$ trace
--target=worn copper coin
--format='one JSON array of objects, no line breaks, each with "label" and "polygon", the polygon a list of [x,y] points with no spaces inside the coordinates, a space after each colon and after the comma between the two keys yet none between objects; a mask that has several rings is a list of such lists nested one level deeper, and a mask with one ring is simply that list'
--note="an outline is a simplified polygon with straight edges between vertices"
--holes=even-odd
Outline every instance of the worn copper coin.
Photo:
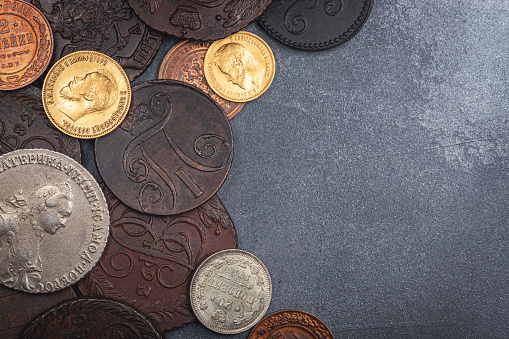
[{"label": "worn copper coin", "polygon": [[262,339],[285,338],[292,339],[296,338],[301,339],[333,339],[332,333],[324,323],[317,317],[309,313],[298,310],[281,310],[266,316],[252,331],[248,339]]},{"label": "worn copper coin", "polygon": [[53,51],[54,45],[52,32],[49,23],[42,13],[34,6],[23,1],[13,0],[0,0],[0,90],[14,90],[28,85],[33,82],[45,71],[49,64]]},{"label": "worn copper coin", "polygon": [[109,56],[120,64],[126,72],[131,82],[149,67],[162,42],[162,35],[144,24],[132,11],[126,0],[105,1],[95,0],[29,0],[42,11],[49,21],[55,37],[55,51],[52,63],[73,52],[87,50],[100,52]]},{"label": "worn copper coin", "polygon": [[308,50],[322,50],[337,46],[349,40],[362,28],[370,13],[374,0],[300,0],[294,1],[274,0],[265,13],[258,20],[268,33],[286,45],[299,49]]},{"label": "worn copper coin", "polygon": [[85,295],[100,295],[117,299],[136,308],[150,319],[160,331],[176,328],[195,319],[189,301],[189,287],[192,273],[205,257],[218,251],[237,247],[237,234],[231,219],[218,197],[214,196],[202,205],[185,213],[168,217],[159,217],[137,212],[122,204],[106,187],[105,191],[111,218],[110,239],[98,264],[78,285],[81,292]]},{"label": "worn copper coin", "polygon": [[20,335],[25,327],[36,317],[51,307],[62,301],[77,297],[71,287],[54,293],[46,294],[31,294],[20,292],[0,286],[0,338],[7,339],[17,339]]},{"label": "worn copper coin", "polygon": [[65,301],[46,312],[29,324],[19,338],[34,339],[75,338],[99,338],[160,339],[161,337],[149,321],[142,315],[132,308],[116,301],[100,299],[91,299],[84,298]]},{"label": "worn copper coin", "polygon": [[159,79],[169,79],[183,81],[200,89],[206,93],[218,103],[224,111],[229,120],[236,116],[246,104],[242,102],[234,102],[224,99],[216,94],[210,87],[205,79],[204,66],[204,61],[207,50],[211,42],[188,40],[179,43],[172,48],[166,55],[161,65],[159,72]]},{"label": "worn copper coin", "polygon": [[157,80],[140,84],[133,88],[131,107],[127,116],[119,128],[107,135],[96,140],[95,149],[96,160],[99,171],[106,184],[120,200],[130,207],[142,212],[159,215],[170,215],[185,212],[202,204],[215,194],[225,179],[230,167],[233,155],[233,142],[231,126],[222,109],[209,97],[199,90],[182,82],[167,80]]},{"label": "worn copper coin", "polygon": [[78,140],[63,133],[54,127],[47,117],[42,105],[41,90],[33,85],[16,91],[10,91],[0,92],[0,155],[17,149],[40,148],[48,149],[62,153],[81,163],[81,148]]},{"label": "worn copper coin", "polygon": [[228,36],[240,30],[256,19],[266,8],[270,4],[271,0],[184,0],[177,1],[169,0],[129,0],[129,3],[139,17],[147,24],[157,30],[180,37],[188,39],[207,40],[214,40]]}]

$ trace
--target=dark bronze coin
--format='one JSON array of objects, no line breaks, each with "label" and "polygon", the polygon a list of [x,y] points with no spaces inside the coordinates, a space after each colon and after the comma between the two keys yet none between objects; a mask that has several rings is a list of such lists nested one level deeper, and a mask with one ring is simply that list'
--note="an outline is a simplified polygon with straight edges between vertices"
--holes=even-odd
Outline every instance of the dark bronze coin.
[{"label": "dark bronze coin", "polygon": [[0,338],[7,339],[14,339],[19,337],[25,327],[36,317],[51,307],[62,301],[77,297],[71,287],[54,293],[46,294],[32,294],[20,292],[15,290],[0,286]]},{"label": "dark bronze coin", "polygon": [[49,120],[43,108],[41,90],[33,85],[16,91],[8,92],[0,92],[0,154],[4,154],[19,149],[30,149],[41,148],[59,152],[64,154],[81,163],[81,148],[78,140],[63,133],[56,129]]},{"label": "dark bronze coin", "polygon": [[199,90],[185,83],[169,80],[157,80],[140,84],[132,89],[131,108],[119,128],[96,140],[95,152],[98,169],[106,184],[120,200],[130,207],[142,212],[159,215],[171,215],[185,212],[202,204],[215,194],[227,176],[233,156],[233,139],[230,123],[219,105]]},{"label": "dark bronze coin", "polygon": [[19,338],[34,339],[79,338],[106,338],[110,339],[121,338],[160,339],[161,337],[149,321],[142,315],[130,307],[115,301],[100,299],[82,299],[84,298],[65,301],[46,312],[31,322]]},{"label": "dark bronze coin", "polygon": [[187,39],[208,40],[216,40],[230,35],[241,30],[258,17],[265,9],[270,4],[271,0],[183,0],[176,1],[169,0],[129,0],[129,3],[138,16],[148,25],[157,30]]},{"label": "dark bronze coin", "polygon": [[136,308],[147,316],[160,331],[176,328],[195,319],[189,300],[189,290],[192,274],[202,261],[211,254],[221,250],[237,248],[237,237],[233,222],[219,199],[216,195],[197,208],[179,215],[168,217],[160,217],[136,212],[121,203],[106,187],[104,191],[107,200],[111,218],[110,239],[98,264],[78,285],[81,292],[86,295],[100,295],[117,299]]},{"label": "dark bronze coin", "polygon": [[309,313],[298,310],[281,310],[266,316],[252,331],[248,339],[264,339],[287,338],[292,339],[296,338],[301,339],[333,339],[333,335],[326,325],[317,317]]},{"label": "dark bronze coin", "polygon": [[262,26],[273,36],[288,46],[305,50],[318,50],[327,49],[342,44],[354,36],[361,28],[369,16],[374,0],[299,0],[295,1],[281,0],[274,0],[271,5],[259,20]]},{"label": "dark bronze coin", "polygon": [[133,13],[126,0],[29,0],[45,14],[49,21],[55,37],[55,52],[52,60],[52,64],[70,53],[84,50],[101,52],[111,57],[123,67],[131,82],[149,67],[162,42],[162,35],[147,26]]}]

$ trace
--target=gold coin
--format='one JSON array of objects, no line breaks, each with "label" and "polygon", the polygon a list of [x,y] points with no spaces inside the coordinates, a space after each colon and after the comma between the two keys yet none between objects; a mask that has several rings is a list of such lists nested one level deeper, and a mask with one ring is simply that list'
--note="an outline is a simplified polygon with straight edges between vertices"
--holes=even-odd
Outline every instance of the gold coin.
[{"label": "gold coin", "polygon": [[58,61],[49,71],[43,86],[43,102],[44,108],[49,118],[55,126],[63,132],[73,137],[86,139],[100,137],[112,131],[123,121],[129,110],[131,99],[131,89],[129,80],[125,72],[119,64],[111,58],[101,53],[92,51],[80,51],[68,55]]},{"label": "gold coin", "polygon": [[258,97],[265,92],[272,83],[275,73],[275,60],[272,52],[268,45],[261,38],[254,34],[242,31],[220,40],[214,42],[209,48],[205,57],[205,63],[204,67],[206,79],[213,91],[223,98],[235,102],[244,102],[252,100]]}]

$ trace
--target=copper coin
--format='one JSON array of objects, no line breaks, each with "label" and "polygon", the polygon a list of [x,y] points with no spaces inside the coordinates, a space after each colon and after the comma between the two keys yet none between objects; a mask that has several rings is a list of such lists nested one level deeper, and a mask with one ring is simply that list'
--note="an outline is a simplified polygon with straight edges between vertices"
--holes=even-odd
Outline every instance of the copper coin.
[{"label": "copper coin", "polygon": [[49,21],[55,37],[55,51],[52,64],[70,53],[87,50],[100,52],[111,57],[123,67],[131,82],[148,68],[157,53],[162,42],[162,35],[144,24],[132,11],[127,0],[108,1],[94,0],[77,1],[73,0],[30,0],[45,14]]},{"label": "copper coin", "polygon": [[59,152],[64,154],[81,163],[81,148],[78,140],[63,133],[56,129],[49,120],[43,108],[41,90],[34,86],[30,86],[16,91],[0,92],[0,154],[4,154],[19,149],[30,149],[41,148]]},{"label": "copper coin", "polygon": [[233,156],[233,138],[230,124],[221,108],[209,97],[199,90],[182,82],[167,80],[157,80],[140,84],[132,89],[131,109],[118,129],[96,140],[95,152],[98,169],[106,184],[120,200],[130,207],[142,212],[158,215],[171,215],[185,212],[202,204],[215,194],[227,176]]},{"label": "copper coin", "polygon": [[231,219],[218,197],[214,196],[204,204],[186,213],[169,217],[158,217],[134,211],[120,202],[108,189],[104,189],[111,217],[110,239],[98,265],[78,285],[81,292],[86,295],[96,294],[117,299],[136,308],[147,316],[160,331],[176,328],[195,319],[189,301],[189,287],[192,274],[201,261],[211,254],[224,249],[237,248],[237,234]]},{"label": "copper coin", "polygon": [[84,298],[65,301],[46,312],[29,324],[20,337],[21,338],[45,339],[64,338],[127,338],[160,339],[161,337],[149,321],[142,315],[130,307],[115,301],[98,299],[82,299]]},{"label": "copper coin", "polygon": [[0,338],[7,339],[14,339],[19,337],[25,327],[36,317],[51,307],[62,301],[77,297],[71,287],[51,294],[30,294],[17,291],[0,286]]},{"label": "copper coin", "polygon": [[42,13],[34,6],[23,1],[13,0],[0,0],[0,90],[14,90],[28,85],[33,82],[45,71],[49,64],[53,51],[54,45],[52,32],[49,23]]},{"label": "copper coin", "polygon": [[333,339],[332,333],[324,323],[317,317],[309,313],[298,310],[281,310],[266,316],[252,331],[248,339],[258,339],[287,338],[292,339],[296,338],[303,339]]},{"label": "copper coin", "polygon": [[207,40],[214,40],[228,36],[242,29],[257,18],[266,8],[270,4],[271,0],[257,0],[253,1],[241,0],[182,0],[178,1],[168,0],[129,0],[129,4],[140,18],[148,25],[157,30],[180,37],[188,39]]},{"label": "copper coin", "polygon": [[172,48],[166,55],[161,65],[159,72],[159,79],[169,79],[183,81],[200,89],[206,93],[218,103],[224,111],[229,120],[236,116],[246,104],[242,102],[233,102],[222,98],[213,91],[205,78],[204,65],[204,61],[206,53],[211,42],[204,42],[188,40],[179,43]]}]

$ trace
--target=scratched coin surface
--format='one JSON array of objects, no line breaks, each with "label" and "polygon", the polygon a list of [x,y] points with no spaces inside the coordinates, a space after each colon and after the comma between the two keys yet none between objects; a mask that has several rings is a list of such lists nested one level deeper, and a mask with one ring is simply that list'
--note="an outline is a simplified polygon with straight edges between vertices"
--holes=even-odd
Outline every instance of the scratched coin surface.
[{"label": "scratched coin surface", "polygon": [[41,149],[17,150],[0,156],[0,180],[2,187],[0,194],[0,283],[14,289],[32,293],[42,293],[51,292],[65,288],[75,283],[87,273],[98,260],[106,244],[109,226],[109,215],[105,199],[99,186],[90,173],[78,163],[67,156],[60,153]]},{"label": "scratched coin surface", "polygon": [[30,2],[37,6],[48,19],[54,34],[55,44],[55,51],[53,56],[52,63],[73,52],[87,50],[101,52],[111,57],[123,67],[131,81],[135,79],[150,65],[162,42],[162,34],[148,27],[133,13],[128,4],[127,0],[110,0],[106,1],[94,0],[31,0]]},{"label": "scratched coin surface", "polygon": [[249,339],[271,339],[275,338],[302,339],[333,339],[332,333],[324,323],[318,318],[312,314],[298,310],[281,310],[264,317],[260,323],[252,329]]},{"label": "scratched coin surface", "polygon": [[138,16],[147,24],[155,29],[181,38],[203,40],[214,40],[228,36],[240,30],[256,19],[270,3],[271,0],[184,0],[177,1],[169,0],[129,0],[130,5]]},{"label": "scratched coin surface", "polygon": [[17,149],[40,148],[48,149],[62,153],[81,163],[81,148],[78,140],[63,133],[54,127],[47,117],[42,104],[41,93],[40,89],[32,85],[25,88],[14,91],[6,91],[0,92],[0,155]]},{"label": "scratched coin surface", "polygon": [[51,59],[54,47],[53,36],[49,23],[42,13],[34,6],[23,1],[13,0],[0,0],[0,90],[14,90],[28,85],[33,82],[45,71],[49,64]]},{"label": "scratched coin surface", "polygon": [[142,315],[132,308],[116,301],[100,299],[86,298],[65,301],[54,307],[37,318],[29,324],[20,337],[26,339],[84,338],[105,338],[153,339],[162,339],[150,322]]},{"label": "scratched coin surface", "polygon": [[43,102],[44,108],[51,122],[60,130],[66,134],[78,138],[96,138],[110,132],[120,125],[127,113],[130,105],[131,95],[131,89],[129,79],[120,65],[111,58],[101,53],[90,51],[73,52],[61,59],[51,68],[45,79],[43,87]]},{"label": "scratched coin surface", "polygon": [[209,255],[218,251],[237,247],[237,235],[232,221],[219,198],[215,195],[202,205],[190,211],[174,216],[162,217],[139,213],[122,204],[108,189],[103,188],[107,200],[111,218],[110,239],[99,262],[92,270],[77,286],[84,295],[100,295],[118,300],[134,307],[150,319],[159,331],[174,329],[195,319],[189,301],[189,291],[190,281],[195,268]]},{"label": "scratched coin surface", "polygon": [[169,79],[183,81],[200,89],[206,93],[218,103],[224,111],[226,115],[230,120],[238,114],[246,104],[244,103],[239,103],[226,100],[216,94],[210,87],[205,79],[204,66],[204,61],[207,50],[211,42],[188,40],[179,43],[172,48],[166,55],[161,65],[159,72],[159,79]]},{"label": "scratched coin surface", "polygon": [[214,92],[225,99],[236,102],[244,102],[256,99],[266,91],[270,86],[274,78],[275,72],[275,61],[274,56],[269,46],[258,36],[249,32],[242,31],[223,39],[213,42],[206,53],[204,64],[204,69],[206,80]]},{"label": "scratched coin surface", "polygon": [[191,283],[190,295],[192,308],[199,321],[205,326],[213,331],[225,334],[231,334],[243,332],[255,325],[265,314],[271,301],[272,289],[271,281],[268,271],[261,261],[252,254],[241,250],[225,250],[216,253],[207,258],[196,270]]},{"label": "scratched coin surface", "polygon": [[373,4],[373,0],[300,0],[294,1],[274,0],[265,13],[260,17],[259,22],[266,31],[281,42],[291,47],[304,50],[322,50],[337,46],[349,40],[360,30],[368,18]]},{"label": "scratched coin surface", "polygon": [[134,86],[131,108],[128,115],[120,127],[111,133],[96,140],[95,149],[96,160],[99,172],[106,184],[118,198],[128,206],[141,212],[158,215],[171,215],[185,212],[202,204],[215,194],[225,179],[231,165],[233,154],[233,140],[231,127],[222,109],[209,97],[199,90],[185,83],[169,80],[154,80]]}]

